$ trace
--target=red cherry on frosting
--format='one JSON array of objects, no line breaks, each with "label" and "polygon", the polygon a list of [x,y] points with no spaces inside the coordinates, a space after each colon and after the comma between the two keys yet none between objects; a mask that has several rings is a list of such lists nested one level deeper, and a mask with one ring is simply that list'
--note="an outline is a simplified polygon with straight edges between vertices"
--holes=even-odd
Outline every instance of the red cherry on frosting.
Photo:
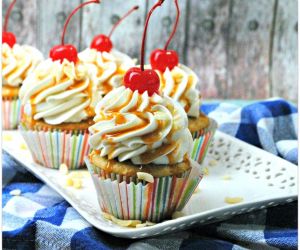
[{"label": "red cherry on frosting", "polygon": [[2,38],[2,44],[5,43],[6,43],[12,48],[16,42],[16,38],[14,34],[10,32],[7,32],[9,17],[14,6],[16,2],[16,0],[13,0],[10,4],[5,15],[5,18],[3,27]]},{"label": "red cherry on frosting", "polygon": [[65,58],[67,60],[70,62],[76,63],[78,59],[78,55],[76,47],[71,44],[64,44],[64,38],[66,31],[66,29],[68,25],[70,20],[75,13],[84,6],[92,3],[96,3],[99,4],[101,0],[92,0],[82,3],[73,10],[66,20],[63,29],[61,40],[61,45],[57,45],[52,48],[49,53],[49,57],[54,61],[60,60],[61,64]]},{"label": "red cherry on frosting", "polygon": [[141,52],[141,63],[140,68],[136,67],[130,68],[125,74],[123,79],[125,87],[129,88],[133,91],[137,90],[141,94],[147,91],[149,96],[153,95],[154,93],[158,93],[160,84],[160,80],[159,77],[155,71],[151,69],[144,69],[144,62],[145,46],[145,42],[147,30],[148,25],[150,17],[155,9],[160,6],[161,6],[164,1],[165,0],[158,0],[156,4],[150,9],[146,18],[143,35],[142,41]]},{"label": "red cherry on frosting", "polygon": [[170,71],[171,70],[176,66],[177,66],[179,62],[179,58],[177,52],[173,50],[168,50],[168,47],[171,41],[174,36],[177,29],[178,24],[180,15],[180,11],[178,3],[178,0],[174,0],[177,12],[176,20],[172,31],[165,45],[164,49],[157,49],[153,51],[152,52],[150,56],[150,63],[153,69],[159,70],[160,72],[164,72],[168,67]]},{"label": "red cherry on frosting", "polygon": [[96,49],[97,51],[104,52],[108,52],[112,49],[113,45],[109,37],[103,34],[102,34],[95,36],[90,46],[92,49]]},{"label": "red cherry on frosting", "polygon": [[152,52],[150,56],[150,62],[153,69],[163,72],[165,71],[167,67],[171,70],[176,66],[178,65],[179,61],[178,55],[176,51],[172,50],[169,50],[157,49],[153,51]]},{"label": "red cherry on frosting", "polygon": [[53,61],[61,60],[59,61],[62,63],[64,59],[67,59],[68,61],[76,63],[78,58],[77,53],[78,55],[77,50],[74,45],[69,44],[65,45],[58,45],[54,46],[50,51],[49,56]]},{"label": "red cherry on frosting", "polygon": [[158,93],[160,84],[160,80],[159,77],[155,71],[151,69],[148,69],[143,71],[139,68],[135,67],[130,69],[126,72],[126,73],[124,77],[124,83],[125,87],[129,88],[133,91],[137,90],[141,94],[147,91],[149,96],[153,95],[154,93]]},{"label": "red cherry on frosting", "polygon": [[16,42],[16,38],[14,34],[10,32],[2,32],[2,44],[5,43],[6,43],[12,48]]}]

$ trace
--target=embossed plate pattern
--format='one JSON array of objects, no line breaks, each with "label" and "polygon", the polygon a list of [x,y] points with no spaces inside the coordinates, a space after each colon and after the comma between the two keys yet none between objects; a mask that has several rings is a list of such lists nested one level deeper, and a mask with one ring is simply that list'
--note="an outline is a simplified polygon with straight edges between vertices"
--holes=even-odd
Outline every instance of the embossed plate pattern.
[{"label": "embossed plate pattern", "polygon": [[[101,215],[92,181],[88,173],[84,174],[83,189],[75,189],[64,185],[65,177],[59,171],[45,168],[33,163],[30,153],[24,146],[24,142],[19,132],[15,131],[3,131],[3,149],[23,165],[27,169],[59,193],[90,223],[97,228],[115,236],[127,238],[142,238],[182,230],[195,225],[210,223],[214,221],[223,220],[231,216],[284,203],[291,202],[297,198],[297,166],[271,154],[218,131],[216,133],[203,165],[206,173],[197,190],[182,212],[181,217],[159,223],[153,226],[141,228],[124,228],[104,219]],[[225,202],[226,197],[231,198],[243,198],[242,202],[231,204]]]}]

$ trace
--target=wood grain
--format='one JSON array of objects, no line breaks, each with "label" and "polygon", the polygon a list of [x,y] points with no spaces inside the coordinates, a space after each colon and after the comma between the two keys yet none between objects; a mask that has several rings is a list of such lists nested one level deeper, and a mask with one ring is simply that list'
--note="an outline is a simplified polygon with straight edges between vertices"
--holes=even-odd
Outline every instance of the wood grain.
[{"label": "wood grain", "polygon": [[[177,33],[169,48],[179,51],[180,61],[193,69],[199,75],[201,83],[200,88],[205,99],[212,98],[222,98],[255,99],[279,96],[292,101],[297,101],[298,64],[297,59],[298,50],[297,43],[297,0],[179,0],[182,13]],[[99,5],[93,4],[85,7],[73,17],[67,30],[65,42],[75,44],[79,51],[89,46],[94,36],[101,33],[108,34],[113,24],[128,10],[135,5],[139,5],[140,9],[125,20],[112,36],[115,48],[132,56],[139,59],[142,33],[146,14],[155,1],[135,0],[128,1],[120,0],[106,0]],[[36,46],[47,56],[51,47],[60,43],[62,28],[67,15],[81,2],[86,0],[75,0],[69,1],[63,0],[28,0],[26,1],[17,1],[9,23],[9,30],[16,34],[18,43]],[[150,52],[157,47],[162,48],[166,42],[172,28],[176,13],[173,0],[164,1],[163,6],[154,13],[151,19],[146,47],[146,62],[148,62]],[[11,0],[2,1],[2,18]]]},{"label": "wood grain", "polygon": [[[17,43],[21,44],[25,44],[35,46],[37,46],[37,27],[36,23],[37,15],[37,4],[36,0],[28,0],[26,1],[17,1],[13,9],[9,20],[8,31],[12,32],[16,35]],[[2,23],[4,22],[4,18],[8,7],[11,1],[2,1]]]},{"label": "wood grain", "polygon": [[228,71],[227,78],[228,85],[227,92],[228,92],[227,96],[234,98],[248,99],[253,98],[264,98],[268,97],[270,93],[269,78],[270,69],[269,66],[269,54],[273,15],[275,0],[254,0],[250,1],[236,0],[232,0],[232,9],[229,22],[229,30],[228,51],[227,55],[228,59],[227,67]]},{"label": "wood grain", "polygon": [[[150,54],[154,49],[159,48],[163,49],[167,41],[171,32],[172,32],[177,13],[175,5],[173,0],[169,0],[164,2],[162,6],[155,10],[151,17],[148,28],[147,40],[146,47],[146,62],[149,63],[149,58]],[[187,2],[186,0],[179,1],[179,6],[181,13],[176,33],[173,38],[169,46],[169,49],[173,49],[177,51],[181,62],[183,62],[184,58],[184,47],[185,37],[187,33],[185,30],[185,24],[187,12],[186,10]],[[149,1],[148,12],[153,4]]]},{"label": "wood grain", "polygon": [[[50,0],[37,0],[38,10],[37,18],[38,38],[38,46],[42,51],[46,57],[48,57],[49,51],[54,45],[60,44],[61,39],[61,35],[64,23],[67,17],[71,12],[75,8],[80,4],[80,0],[64,1]],[[65,44],[73,44],[79,48],[80,42],[80,27],[81,15],[79,10],[72,18],[67,29],[65,37]]]},{"label": "wood grain", "polygon": [[115,48],[135,58],[139,56],[140,43],[143,29],[145,12],[146,10],[146,1],[142,0],[133,0],[129,1],[119,0],[114,0],[113,3],[110,1],[102,1],[100,6],[88,6],[83,10],[82,31],[82,49],[83,49],[89,46],[94,36],[100,34],[104,34],[108,35],[114,23],[131,8],[136,5],[139,5],[139,9],[126,18],[115,31],[111,38]]},{"label": "wood grain", "polygon": [[229,0],[204,0],[200,1],[196,0],[191,0],[188,9],[188,29],[187,54],[187,65],[193,69],[200,78],[200,89],[204,98],[216,97],[221,98],[227,97],[227,85],[226,81],[227,71],[226,67],[227,57],[226,51],[229,10]]},{"label": "wood grain", "polygon": [[297,42],[298,22],[297,24],[298,11],[297,0],[279,0],[276,12],[276,16],[273,41],[272,58],[271,64],[272,68],[271,73],[271,78],[272,96],[279,96],[288,99],[297,103],[298,95],[297,91],[298,73],[298,46]]}]

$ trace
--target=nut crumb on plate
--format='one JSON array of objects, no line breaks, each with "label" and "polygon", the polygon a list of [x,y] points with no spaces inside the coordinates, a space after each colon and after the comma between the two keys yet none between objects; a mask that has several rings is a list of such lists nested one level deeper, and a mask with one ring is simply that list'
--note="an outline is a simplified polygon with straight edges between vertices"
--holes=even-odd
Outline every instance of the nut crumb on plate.
[{"label": "nut crumb on plate", "polygon": [[244,199],[241,197],[225,197],[225,202],[229,204],[234,204],[242,202]]},{"label": "nut crumb on plate", "polygon": [[203,170],[203,174],[207,176],[208,174],[209,176],[209,171],[207,167],[204,167]]},{"label": "nut crumb on plate", "polygon": [[27,150],[28,149],[26,144],[25,143],[21,143],[20,148],[20,149],[25,150]]},{"label": "nut crumb on plate", "polygon": [[11,135],[8,134],[4,134],[3,136],[3,140],[6,141],[12,141],[12,139],[13,139]]},{"label": "nut crumb on plate", "polygon": [[67,175],[69,173],[68,166],[67,165],[63,163],[64,164],[61,164],[59,168],[59,172],[64,175]]},{"label": "nut crumb on plate", "polygon": [[210,166],[216,166],[217,165],[217,161],[215,160],[210,160],[208,164]]}]

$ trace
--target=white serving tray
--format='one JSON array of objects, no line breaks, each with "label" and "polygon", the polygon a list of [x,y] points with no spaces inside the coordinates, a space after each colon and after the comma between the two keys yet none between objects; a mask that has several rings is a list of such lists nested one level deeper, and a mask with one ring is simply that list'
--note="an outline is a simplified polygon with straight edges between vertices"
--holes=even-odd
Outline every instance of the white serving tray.
[{"label": "white serving tray", "polygon": [[[196,225],[205,224],[226,219],[234,215],[293,201],[297,199],[297,166],[271,154],[218,131],[216,133],[205,160],[203,166],[208,173],[200,183],[199,188],[193,195],[179,218],[162,222],[150,227],[136,228],[121,227],[103,218],[98,205],[94,188],[91,178],[88,173],[84,174],[83,189],[75,189],[71,187],[66,187],[64,183],[66,177],[56,170],[48,169],[34,163],[28,150],[24,146],[24,142],[18,131],[3,131],[3,149],[18,161],[26,168],[60,194],[90,223],[97,228],[115,236],[134,239],[169,233]],[[225,202],[225,197],[242,197],[243,201],[236,204],[229,204]]]}]

